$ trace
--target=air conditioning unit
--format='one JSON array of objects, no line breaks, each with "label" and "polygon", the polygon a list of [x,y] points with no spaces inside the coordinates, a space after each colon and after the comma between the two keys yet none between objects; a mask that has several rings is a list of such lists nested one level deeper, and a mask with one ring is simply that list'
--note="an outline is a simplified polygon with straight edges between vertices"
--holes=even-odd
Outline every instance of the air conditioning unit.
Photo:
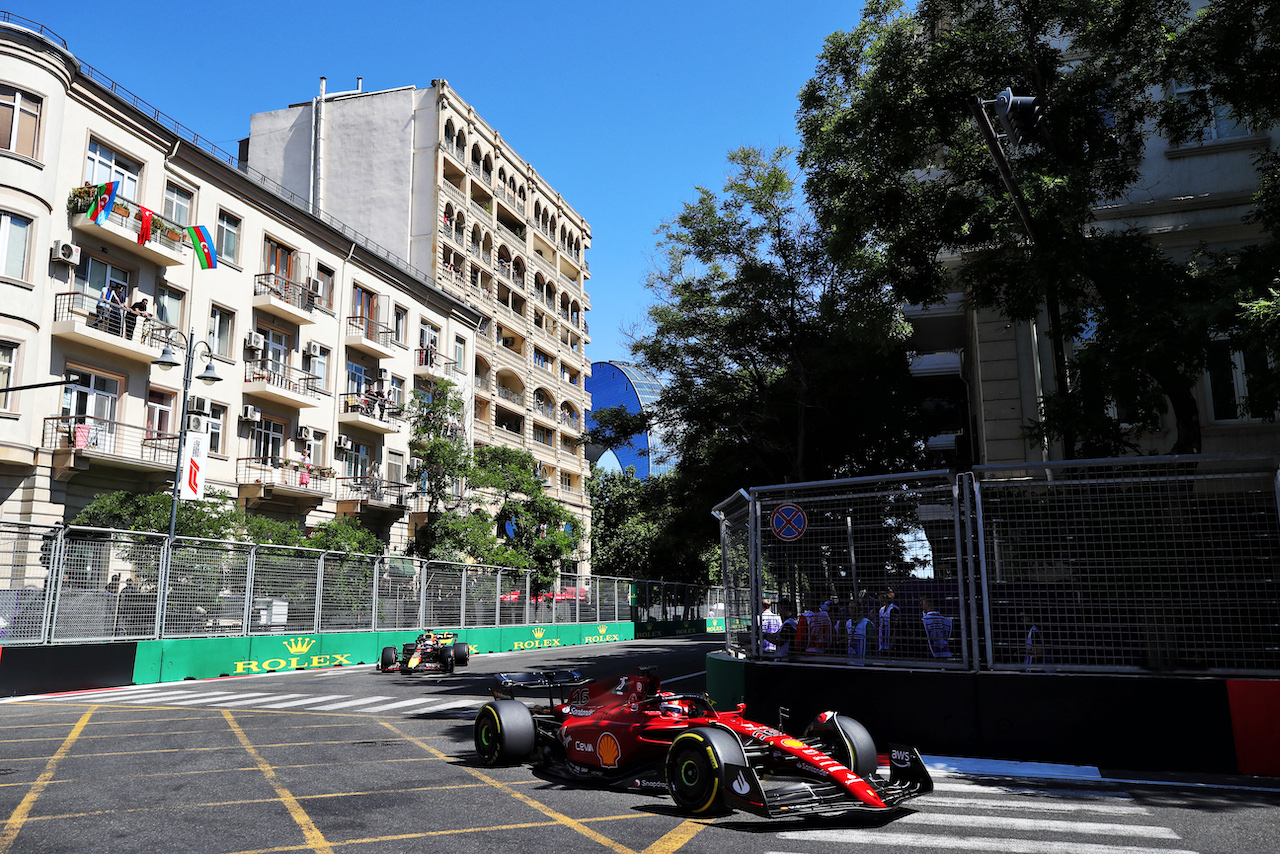
[{"label": "air conditioning unit", "polygon": [[316,294],[320,294],[322,291],[322,283],[320,279],[316,278],[308,278],[307,285],[309,290]]},{"label": "air conditioning unit", "polygon": [[65,241],[59,240],[55,240],[51,249],[51,260],[72,265],[79,265],[81,257],[81,247]]},{"label": "air conditioning unit", "polygon": [[315,341],[308,342],[306,353],[309,357],[317,358],[322,356],[322,347],[320,343]]},{"label": "air conditioning unit", "polygon": [[189,414],[186,417],[185,426],[186,432],[197,432],[201,433],[208,432],[208,420],[205,416],[197,414]]},{"label": "air conditioning unit", "polygon": [[426,463],[426,459],[424,457],[414,456],[411,460],[411,465],[418,468],[425,467]]},{"label": "air conditioning unit", "polygon": [[347,452],[353,450],[353,442],[349,437],[343,436],[339,436],[335,442],[335,447],[338,452]]},{"label": "air conditioning unit", "polygon": [[247,404],[242,407],[241,420],[256,422],[261,421],[261,411],[257,407]]},{"label": "air conditioning unit", "polygon": [[188,413],[205,416],[211,416],[211,400],[205,397],[193,396],[188,399]]},{"label": "air conditioning unit", "polygon": [[314,437],[314,431],[312,427],[308,426],[298,426],[297,431],[296,438],[301,441],[311,441]]},{"label": "air conditioning unit", "polygon": [[266,343],[264,334],[256,332],[250,332],[246,335],[245,346],[251,350],[260,351],[264,349]]},{"label": "air conditioning unit", "polygon": [[378,381],[386,381],[389,376],[389,370],[381,367],[378,371]]}]

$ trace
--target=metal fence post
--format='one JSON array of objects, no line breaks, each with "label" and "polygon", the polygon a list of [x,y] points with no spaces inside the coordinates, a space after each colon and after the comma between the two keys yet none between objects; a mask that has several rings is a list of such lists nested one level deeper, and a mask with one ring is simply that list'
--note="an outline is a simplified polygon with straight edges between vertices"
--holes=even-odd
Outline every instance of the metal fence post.
[{"label": "metal fence post", "polygon": [[421,629],[426,628],[426,610],[427,588],[431,578],[427,576],[427,571],[432,564],[428,561],[419,559],[419,604],[417,624],[416,628]]},{"label": "metal fence post", "polygon": [[382,573],[381,568],[385,565],[386,557],[378,557],[373,560],[372,570],[371,613],[371,619],[370,626],[373,631],[379,631],[379,626],[378,614],[379,604],[380,582]]},{"label": "metal fence post", "polygon": [[158,639],[163,637],[164,624],[167,613],[174,541],[176,537],[169,536],[161,545],[161,556],[157,582],[156,617],[154,624],[153,638]]},{"label": "metal fence post", "polygon": [[252,612],[254,577],[258,545],[255,543],[250,546],[247,562],[244,590],[244,600],[242,622],[242,634],[246,636],[250,634],[250,623]]},{"label": "metal fence post", "polygon": [[981,486],[976,477],[973,481],[973,492],[978,544],[977,550],[984,624],[984,636],[986,651],[986,660],[988,667],[994,666],[995,661],[988,580],[989,575],[987,561],[981,492]]},{"label": "metal fence post", "polygon": [[466,566],[463,566],[461,572],[461,585],[459,595],[459,624],[461,628],[466,626],[468,590],[468,572]]},{"label": "metal fence post", "polygon": [[57,610],[56,606],[60,593],[65,570],[67,528],[61,527],[57,533],[50,558],[49,574],[46,579],[46,592],[42,628],[42,643],[52,643],[55,635],[56,618]]},{"label": "metal fence post", "polygon": [[321,552],[317,559],[316,588],[313,615],[313,633],[319,633],[321,629],[323,604],[324,575],[325,559],[329,552]]}]

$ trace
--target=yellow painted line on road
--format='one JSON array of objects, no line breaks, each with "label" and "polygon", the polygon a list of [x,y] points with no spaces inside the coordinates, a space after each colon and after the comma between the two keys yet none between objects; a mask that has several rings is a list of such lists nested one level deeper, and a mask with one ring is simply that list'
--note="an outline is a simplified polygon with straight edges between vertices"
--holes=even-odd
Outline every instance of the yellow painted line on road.
[{"label": "yellow painted line on road", "polygon": [[[174,771],[120,775],[114,775],[113,780],[123,780],[160,777],[170,777],[188,775],[206,775],[222,773],[257,771],[256,766],[209,769]],[[359,760],[353,759],[344,761],[343,765],[395,763],[439,762],[436,757],[428,756],[416,757],[392,757],[377,759]],[[297,769],[332,766],[333,762],[315,763],[280,764],[273,766],[278,770]],[[28,785],[24,781],[13,783],[0,783],[0,788]],[[84,778],[64,778],[50,782],[55,783],[75,782]],[[43,756],[23,760],[5,759],[6,762],[45,760]]]},{"label": "yellow painted line on road", "polygon": [[0,854],[9,851],[36,801],[52,779],[61,760],[65,758],[94,713],[96,708],[90,707],[81,717],[55,753],[48,761],[44,770],[33,784],[18,806],[9,817],[0,833]]},{"label": "yellow painted line on road", "polygon": [[[506,784],[492,778],[473,768],[458,765],[465,772],[522,802],[568,828],[572,829],[595,842],[619,854],[637,854],[633,850],[593,830],[580,821],[572,818],[549,807]],[[382,725],[406,740],[418,746],[440,759],[449,760],[447,755],[419,739],[404,732],[385,720]]]},{"label": "yellow painted line on road", "polygon": [[641,854],[673,854],[700,832],[711,824],[713,820],[690,820],[684,822],[646,848]]},{"label": "yellow painted line on road", "polygon": [[[356,845],[382,844],[394,842],[435,837],[454,836],[475,833],[554,827],[562,823],[558,821],[517,823],[493,826],[416,832],[336,841],[330,844],[335,848]],[[228,854],[283,854],[287,852],[305,850],[305,846],[292,845],[232,852]],[[582,819],[583,823],[591,823],[608,821],[631,820],[642,818],[657,818],[657,814],[633,813],[624,815]]]},{"label": "yellow painted line on road", "polygon": [[222,714],[237,738],[266,778],[291,816],[302,831],[308,847],[320,854],[333,851],[332,847],[294,796],[277,778],[275,770],[262,756],[250,741],[244,731],[240,727],[231,711],[223,710]]}]

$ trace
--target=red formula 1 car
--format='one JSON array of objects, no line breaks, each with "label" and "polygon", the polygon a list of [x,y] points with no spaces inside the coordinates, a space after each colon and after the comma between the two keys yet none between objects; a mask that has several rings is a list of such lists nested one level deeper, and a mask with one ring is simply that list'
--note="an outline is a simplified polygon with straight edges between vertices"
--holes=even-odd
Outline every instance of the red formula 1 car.
[{"label": "red formula 1 car", "polygon": [[[550,774],[622,789],[668,794],[683,811],[698,814],[736,809],[769,818],[857,810],[892,811],[906,800],[933,791],[933,783],[916,749],[889,745],[889,778],[877,775],[878,755],[869,733],[853,719],[830,711],[819,714],[799,738],[743,717],[744,705],[731,712],[715,712],[707,695],[661,692],[659,678],[643,669],[640,674],[590,683],[575,671],[500,674],[494,700],[482,707],[475,720],[474,742],[481,761],[489,766],[531,761]],[[515,689],[548,689],[548,705],[529,705],[513,698]]]},{"label": "red formula 1 car", "polygon": [[378,667],[381,673],[397,671],[405,675],[429,672],[452,673],[456,666],[466,666],[469,662],[469,648],[466,642],[459,640],[456,632],[429,631],[420,634],[414,642],[404,644],[402,652],[398,654],[395,647],[383,647]]}]

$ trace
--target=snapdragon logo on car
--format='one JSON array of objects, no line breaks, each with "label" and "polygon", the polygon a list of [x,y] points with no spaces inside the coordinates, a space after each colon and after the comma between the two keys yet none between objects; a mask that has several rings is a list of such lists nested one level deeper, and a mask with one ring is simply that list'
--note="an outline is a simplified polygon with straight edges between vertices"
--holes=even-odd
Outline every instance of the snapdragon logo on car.
[{"label": "snapdragon logo on car", "polygon": [[558,637],[552,638],[544,638],[546,630],[544,627],[535,627],[531,630],[534,640],[530,641],[517,641],[513,643],[513,650],[525,650],[552,647],[558,647],[562,645],[562,639]]},{"label": "snapdragon logo on car", "polygon": [[327,667],[351,664],[350,654],[335,653],[322,655],[305,655],[316,643],[316,638],[296,637],[283,640],[282,644],[290,655],[262,660],[245,660],[236,662],[233,675],[290,669],[306,669]]},{"label": "snapdragon logo on car", "polygon": [[598,635],[585,635],[583,639],[584,644],[591,644],[611,642],[616,642],[620,640],[620,634],[609,634],[607,624],[601,624],[596,626]]}]

